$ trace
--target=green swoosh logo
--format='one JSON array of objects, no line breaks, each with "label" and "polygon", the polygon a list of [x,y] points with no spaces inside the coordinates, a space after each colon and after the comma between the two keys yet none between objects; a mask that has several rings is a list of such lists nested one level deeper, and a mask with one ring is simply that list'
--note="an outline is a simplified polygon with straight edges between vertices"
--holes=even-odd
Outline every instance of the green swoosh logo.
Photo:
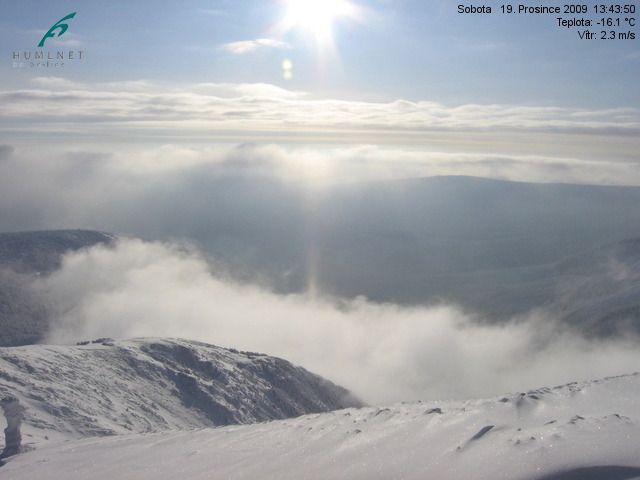
[{"label": "green swoosh logo", "polygon": [[[39,43],[37,47],[43,47],[45,42],[48,38],[59,37],[63,35],[68,29],[68,25],[65,23],[61,23],[67,20],[74,18],[76,14],[76,11],[67,15],[54,24],[42,38]],[[56,36],[55,32],[59,29],[59,33]]]}]

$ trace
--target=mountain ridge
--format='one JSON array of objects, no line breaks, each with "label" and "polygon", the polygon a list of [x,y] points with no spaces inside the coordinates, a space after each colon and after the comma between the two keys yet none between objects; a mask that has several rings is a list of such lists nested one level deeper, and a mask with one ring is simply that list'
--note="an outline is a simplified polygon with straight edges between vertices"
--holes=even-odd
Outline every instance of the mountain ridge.
[{"label": "mountain ridge", "polygon": [[0,346],[13,346],[36,343],[42,340],[48,330],[50,313],[46,300],[32,286],[34,279],[52,272],[60,267],[63,255],[68,252],[75,251],[101,244],[112,244],[116,237],[107,233],[90,230],[39,230],[37,231],[0,233]]},{"label": "mountain ridge", "polygon": [[41,443],[45,437],[58,436],[68,438],[208,427],[240,423],[252,423],[354,406],[362,406],[362,402],[345,389],[288,361],[267,355],[224,348],[203,343],[176,339],[141,338],[128,340],[101,339],[76,345],[35,345],[0,348],[0,396],[16,396],[27,409],[24,424],[24,430],[30,443]]}]

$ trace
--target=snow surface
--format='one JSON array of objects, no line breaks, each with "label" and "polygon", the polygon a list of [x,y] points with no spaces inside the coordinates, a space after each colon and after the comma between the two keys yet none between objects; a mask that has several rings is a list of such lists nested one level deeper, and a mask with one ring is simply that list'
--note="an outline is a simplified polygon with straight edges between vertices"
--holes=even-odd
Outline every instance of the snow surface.
[{"label": "snow surface", "polygon": [[48,441],[128,433],[145,433],[173,429],[188,429],[286,418],[314,412],[322,412],[362,404],[346,390],[285,360],[260,354],[227,349],[198,342],[173,339],[139,339],[120,341],[106,340],[75,346],[35,345],[0,349],[0,398],[10,395],[16,396],[27,409],[23,426],[23,442],[33,446]]},{"label": "snow surface", "polygon": [[572,480],[616,480],[640,478],[640,373],[514,394],[483,400],[399,404],[386,408],[349,409],[257,424],[148,434],[134,434],[43,443],[34,450],[11,458],[0,470],[0,477],[15,480],[52,479],[78,480],[251,479],[379,479]]}]

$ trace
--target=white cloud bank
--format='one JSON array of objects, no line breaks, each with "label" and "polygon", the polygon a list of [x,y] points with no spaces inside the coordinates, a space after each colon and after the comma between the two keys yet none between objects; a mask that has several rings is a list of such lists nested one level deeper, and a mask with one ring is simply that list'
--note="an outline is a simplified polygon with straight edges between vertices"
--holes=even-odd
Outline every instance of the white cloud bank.
[{"label": "white cloud bank", "polygon": [[290,49],[291,47],[288,43],[270,38],[257,38],[259,39],[246,40],[226,43],[222,47],[224,50],[237,55],[241,55],[253,52],[260,49]]},{"label": "white cloud bank", "polygon": [[[132,233],[147,238],[163,238],[160,233],[178,235],[199,230],[203,219],[211,215],[210,205],[217,197],[213,195],[226,175],[242,178],[257,186],[263,180],[283,181],[281,191],[323,188],[334,184],[443,175],[469,175],[513,180],[597,184],[640,184],[640,170],[633,161],[613,155],[600,160],[596,149],[587,154],[595,157],[584,159],[560,156],[446,151],[445,147],[433,151],[366,145],[354,146],[312,147],[244,144],[240,145],[193,145],[168,143],[157,146],[144,145],[89,145],[85,147],[0,145],[0,229],[5,231],[80,227]],[[239,201],[250,192],[246,187],[233,192]],[[223,211],[234,204],[217,204],[214,210]]]},{"label": "white cloud bank", "polygon": [[53,77],[39,77],[32,80],[34,88],[0,91],[0,116],[4,121],[26,123],[40,127],[43,123],[62,122],[69,127],[75,124],[98,123],[108,127],[137,124],[141,128],[153,130],[163,127],[180,128],[186,131],[221,131],[238,130],[246,132],[262,131],[300,133],[312,131],[329,131],[343,135],[351,131],[369,133],[372,137],[411,132],[482,131],[508,131],[637,135],[640,130],[640,110],[632,107],[609,109],[591,109],[548,106],[488,105],[473,104],[450,106],[436,102],[400,100],[381,102],[316,98],[270,85],[258,84],[208,84],[208,90],[200,85],[185,85],[172,88],[146,81],[96,84],[84,84]]},{"label": "white cloud bank", "polygon": [[[60,77],[35,77],[28,88],[0,91],[0,143],[35,143],[49,149],[64,142],[76,145],[104,143],[119,149],[125,144],[146,143],[188,145],[219,142],[306,145],[309,149],[324,145],[347,145],[358,148],[362,145],[395,146],[395,150],[411,150],[414,157],[427,156],[434,152],[449,155],[461,154],[494,159],[485,165],[491,176],[536,181],[536,177],[528,178],[501,171],[499,165],[503,158],[544,159],[548,167],[557,164],[556,175],[542,181],[572,181],[565,174],[567,161],[573,165],[584,161],[582,177],[588,177],[592,170],[597,177],[611,177],[604,183],[636,183],[634,174],[620,173],[638,168],[640,145],[640,110],[636,108],[592,109],[548,106],[484,105],[473,104],[452,106],[430,101],[371,101],[324,98],[266,83],[205,83],[170,86],[145,80],[87,84]],[[601,168],[592,169],[590,164],[619,163],[609,174]],[[450,173],[481,175],[473,169]]]},{"label": "white cloud bank", "polygon": [[561,330],[542,314],[505,326],[480,326],[453,307],[403,308],[393,305],[375,305],[362,300],[337,305],[303,296],[280,296],[252,286],[233,283],[216,275],[198,254],[167,245],[122,239],[115,248],[99,247],[67,255],[60,271],[41,281],[40,286],[56,304],[61,316],[49,339],[55,342],[68,342],[98,337],[167,336],[187,338],[282,356],[344,385],[371,402],[379,403],[403,400],[480,396],[637,370],[640,353],[632,342],[590,341]]}]

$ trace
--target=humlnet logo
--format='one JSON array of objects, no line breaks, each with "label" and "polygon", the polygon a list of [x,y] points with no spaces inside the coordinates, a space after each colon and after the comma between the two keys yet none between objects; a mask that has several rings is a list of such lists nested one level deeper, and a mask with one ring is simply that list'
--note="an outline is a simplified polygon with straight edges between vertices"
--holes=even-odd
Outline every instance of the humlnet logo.
[{"label": "humlnet logo", "polygon": [[[44,45],[47,38],[60,37],[68,30],[68,26],[64,21],[74,18],[77,12],[72,12],[64,17],[54,24],[42,38],[37,46],[41,49]],[[57,30],[60,30],[58,34],[54,35]]]},{"label": "humlnet logo", "polygon": [[[37,45],[38,50],[14,50],[12,56],[13,64],[13,68],[61,68],[71,62],[76,62],[83,59],[84,50],[61,49],[53,51],[44,49],[47,40],[61,37],[68,31],[69,27],[68,21],[75,18],[77,12],[71,12],[52,25],[49,29],[42,37]],[[72,45],[75,42],[65,42]]]}]

